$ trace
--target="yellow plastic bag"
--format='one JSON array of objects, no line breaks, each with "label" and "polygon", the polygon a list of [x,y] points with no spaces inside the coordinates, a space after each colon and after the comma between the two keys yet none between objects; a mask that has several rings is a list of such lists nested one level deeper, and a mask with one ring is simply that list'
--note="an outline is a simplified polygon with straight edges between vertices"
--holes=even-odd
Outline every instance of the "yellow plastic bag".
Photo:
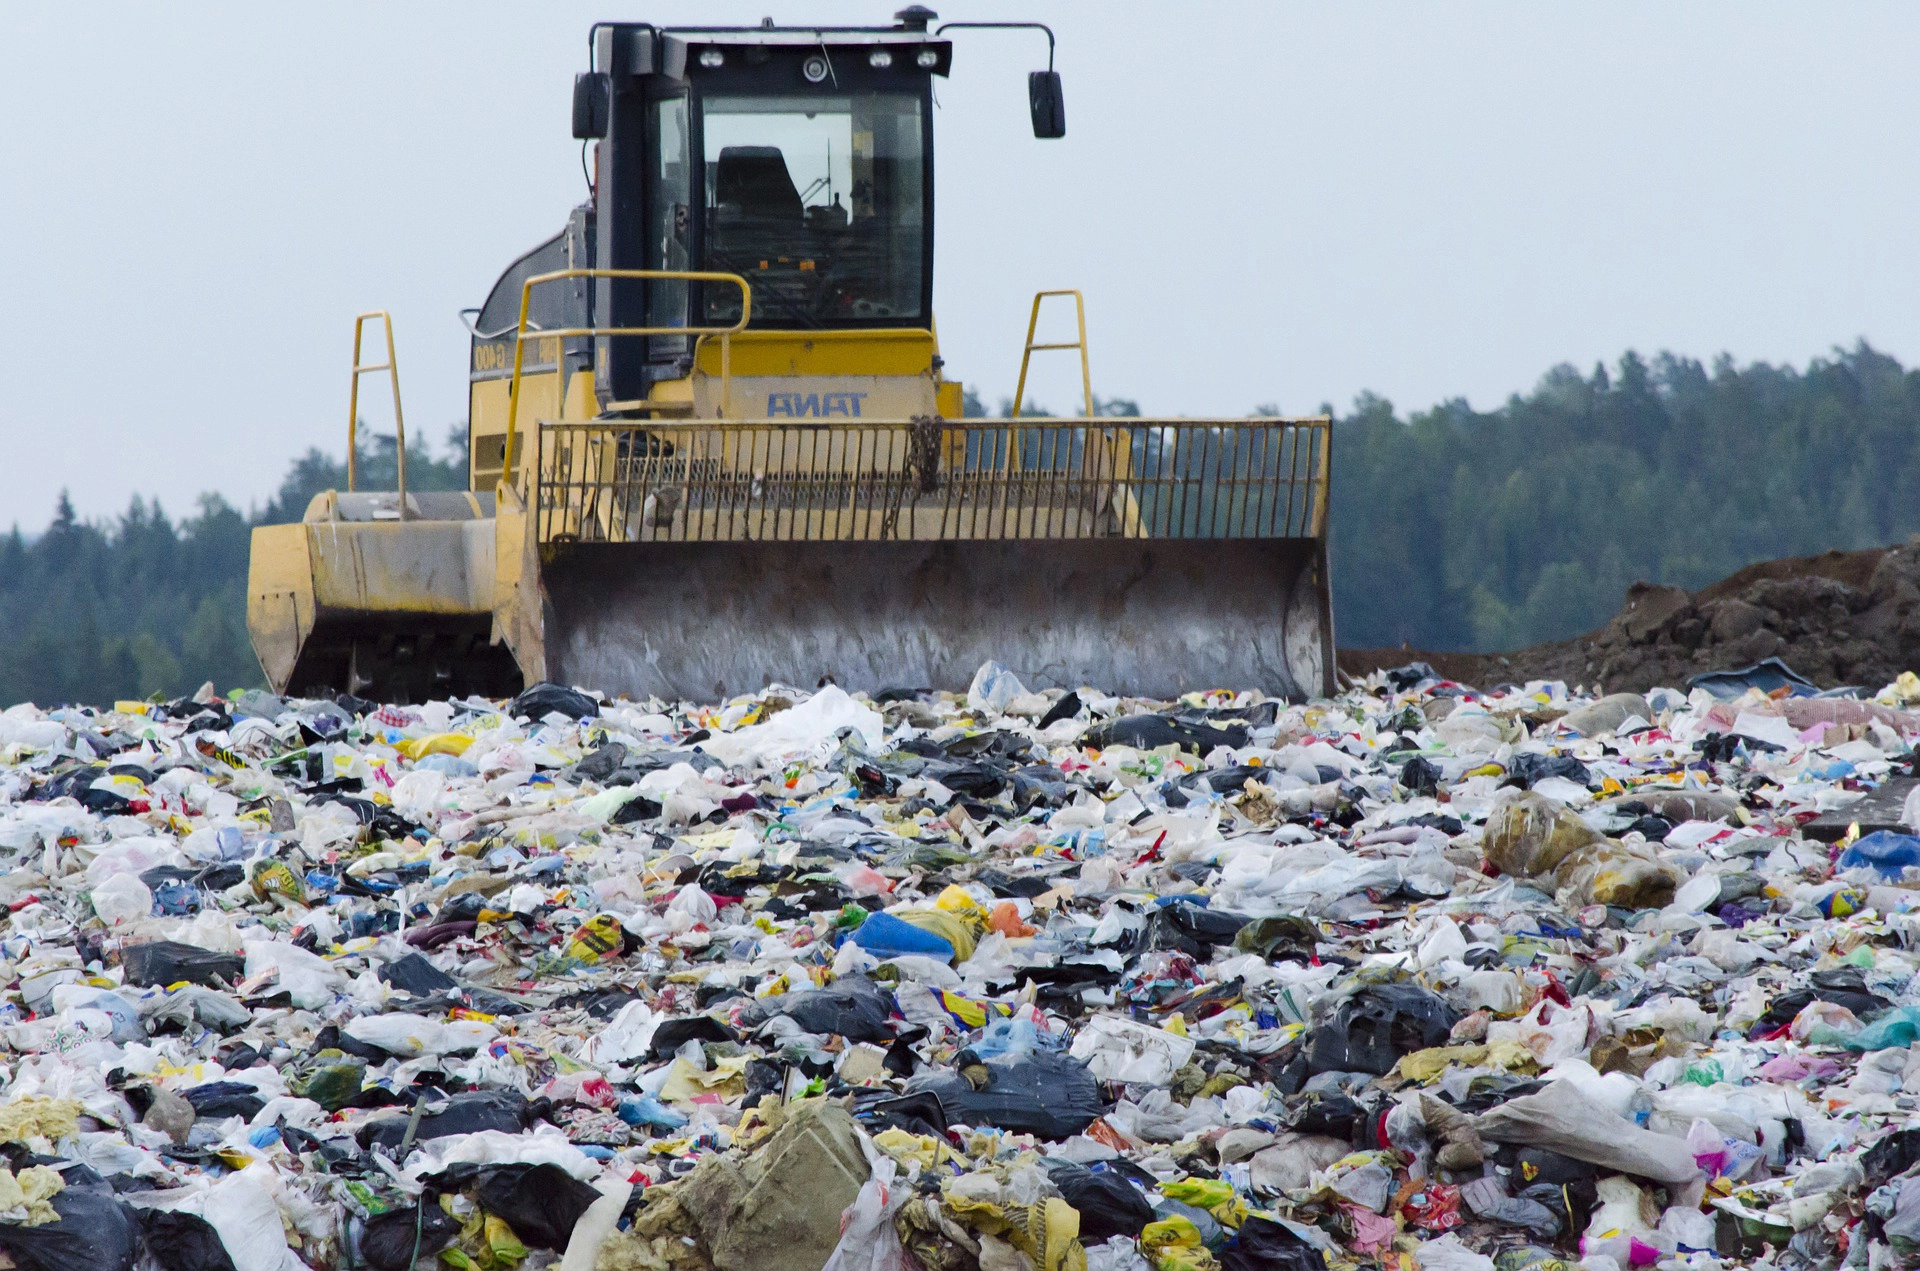
[{"label": "yellow plastic bag", "polygon": [[1147,1224],[1140,1234],[1139,1243],[1158,1271],[1209,1271],[1218,1264],[1206,1248],[1198,1228],[1187,1218],[1176,1217]]},{"label": "yellow plastic bag", "polygon": [[1162,1184],[1160,1190],[1168,1198],[1205,1210],[1224,1226],[1235,1229],[1244,1222],[1247,1214],[1246,1202],[1238,1196],[1230,1183],[1220,1180],[1189,1178],[1177,1182]]},{"label": "yellow plastic bag", "polygon": [[399,753],[411,761],[417,761],[427,755],[440,754],[459,757],[473,745],[474,737],[463,733],[440,733],[422,737],[401,739],[393,746]]},{"label": "yellow plastic bag", "polygon": [[954,947],[956,963],[972,957],[977,941],[976,931],[963,916],[946,910],[917,908],[890,911],[890,916],[943,939]]},{"label": "yellow plastic bag", "polygon": [[567,947],[567,955],[585,962],[598,961],[618,953],[624,946],[622,922],[617,915],[601,914],[583,923]]}]

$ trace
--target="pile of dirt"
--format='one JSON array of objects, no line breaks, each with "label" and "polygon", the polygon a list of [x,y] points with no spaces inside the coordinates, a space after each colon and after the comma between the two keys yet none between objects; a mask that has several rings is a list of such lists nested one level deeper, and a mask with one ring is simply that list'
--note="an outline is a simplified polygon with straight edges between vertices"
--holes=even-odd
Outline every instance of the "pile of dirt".
[{"label": "pile of dirt", "polygon": [[1854,685],[1876,690],[1905,670],[1920,668],[1920,534],[1903,545],[1758,562],[1696,592],[1640,581],[1629,587],[1622,608],[1604,627],[1579,637],[1497,654],[1442,653],[1405,649],[1342,649],[1339,670],[1355,676],[1421,659],[1446,677],[1481,686],[1551,678],[1617,692],[1642,692],[1658,684],[1678,685],[1700,672],[1744,666],[1775,656],[1823,688]]}]

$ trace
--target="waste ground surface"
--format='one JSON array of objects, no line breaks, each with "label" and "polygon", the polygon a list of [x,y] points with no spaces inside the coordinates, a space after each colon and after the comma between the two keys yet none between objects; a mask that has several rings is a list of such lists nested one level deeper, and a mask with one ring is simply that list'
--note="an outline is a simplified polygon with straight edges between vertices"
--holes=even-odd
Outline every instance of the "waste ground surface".
[{"label": "waste ground surface", "polygon": [[[1582,698],[1555,682],[1493,691],[1396,668],[1309,705],[1213,691],[1166,703],[1028,690],[990,664],[966,694],[766,691],[710,705],[619,702],[543,685],[513,702],[284,701],[265,695],[0,713],[0,1261],[46,1271],[541,1268],[569,1271],[967,1271],[1386,1267],[1443,1271],[1907,1265],[1920,1251],[1919,842],[1905,833],[1920,682],[1907,675],[1845,700],[1731,686]],[[1673,651],[1768,579],[1672,610],[1636,648]],[[1824,609],[1906,605],[1906,552],[1885,554]]]}]

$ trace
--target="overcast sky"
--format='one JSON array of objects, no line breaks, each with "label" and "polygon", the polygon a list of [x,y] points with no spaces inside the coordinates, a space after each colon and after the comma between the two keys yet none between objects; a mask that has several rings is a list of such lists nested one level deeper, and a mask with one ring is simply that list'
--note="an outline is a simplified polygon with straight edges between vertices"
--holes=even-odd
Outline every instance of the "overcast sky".
[{"label": "overcast sky", "polygon": [[[1407,410],[1457,396],[1491,407],[1559,362],[1613,361],[1624,348],[1801,363],[1862,337],[1906,360],[1920,359],[1920,170],[1915,167],[1920,7],[1911,4],[1625,3],[936,3],[947,19],[1042,18],[1056,27],[1069,123],[1064,141],[1034,141],[1025,118],[1024,76],[1046,56],[1038,35],[959,32],[952,80],[938,85],[936,310],[947,368],[993,401],[1012,390],[1028,297],[1043,286],[1086,290],[1096,390],[1137,399],[1148,413],[1239,414],[1264,401],[1298,413],[1372,388]],[[594,18],[756,22],[774,0],[635,9],[567,3],[92,4],[9,5],[0,65],[0,272],[11,367],[0,411],[11,453],[0,467],[0,522],[41,528],[64,486],[86,516],[109,516],[140,492],[179,512],[210,488],[245,506],[270,494],[297,452],[343,447],[351,315],[369,307],[395,311],[408,423],[438,440],[465,413],[467,338],[455,311],[478,303],[509,260],[558,229],[585,191],[567,105]],[[783,23],[886,21],[896,3],[787,3],[770,10]],[[1075,395],[1065,360],[1040,379],[1040,400],[1066,410]]]}]

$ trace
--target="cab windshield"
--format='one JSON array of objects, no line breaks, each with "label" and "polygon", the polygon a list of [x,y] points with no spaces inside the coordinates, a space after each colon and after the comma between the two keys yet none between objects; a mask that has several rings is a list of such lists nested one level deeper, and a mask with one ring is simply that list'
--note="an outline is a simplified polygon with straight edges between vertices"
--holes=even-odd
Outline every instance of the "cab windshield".
[{"label": "cab windshield", "polygon": [[[857,93],[842,96],[705,96],[701,108],[704,143],[704,269],[742,274],[752,285],[754,326],[924,325],[926,179],[921,98],[898,93]],[[703,287],[706,323],[716,325],[738,320],[740,296],[732,286]]]}]

